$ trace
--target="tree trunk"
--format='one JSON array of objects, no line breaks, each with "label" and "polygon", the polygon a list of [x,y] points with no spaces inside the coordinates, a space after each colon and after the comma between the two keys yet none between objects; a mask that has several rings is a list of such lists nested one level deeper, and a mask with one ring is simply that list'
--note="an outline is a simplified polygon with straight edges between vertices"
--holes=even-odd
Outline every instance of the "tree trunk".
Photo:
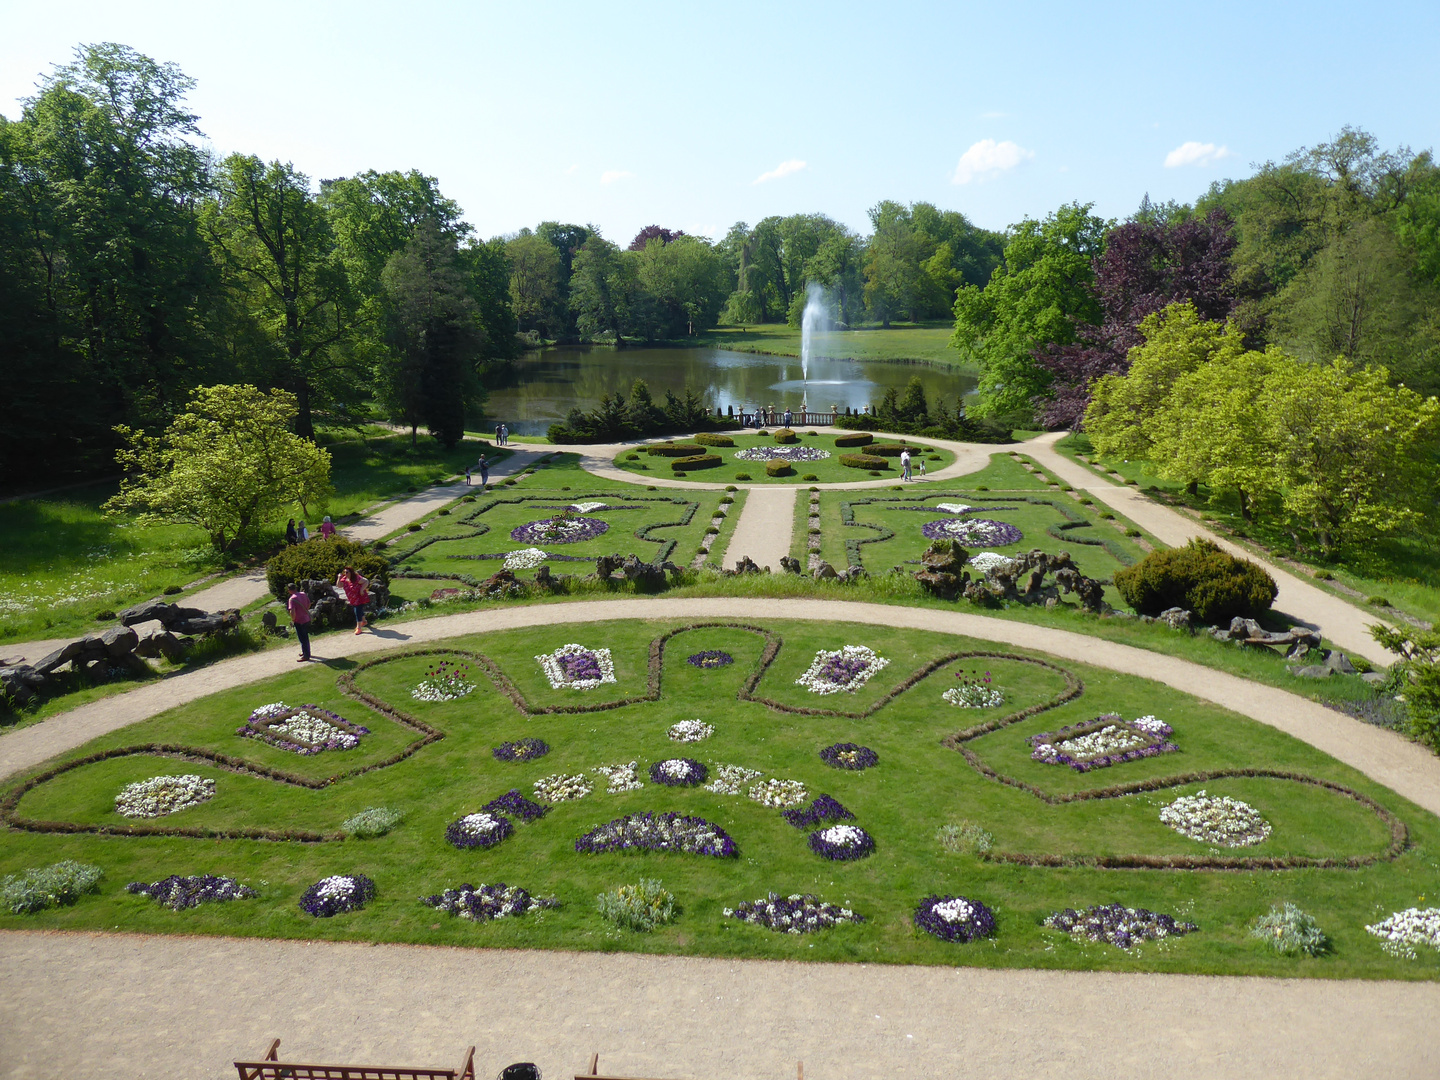
[{"label": "tree trunk", "polygon": [[310,389],[308,381],[301,379],[296,390],[297,407],[296,434],[303,438],[313,442],[315,437],[310,398]]},{"label": "tree trunk", "polygon": [[1249,500],[1244,490],[1237,488],[1237,493],[1239,500],[1241,515],[1243,520],[1247,523],[1253,523],[1253,518]]},{"label": "tree trunk", "polygon": [[1198,480],[1193,479],[1187,484],[1186,493],[1191,496],[1195,496],[1198,495]]}]

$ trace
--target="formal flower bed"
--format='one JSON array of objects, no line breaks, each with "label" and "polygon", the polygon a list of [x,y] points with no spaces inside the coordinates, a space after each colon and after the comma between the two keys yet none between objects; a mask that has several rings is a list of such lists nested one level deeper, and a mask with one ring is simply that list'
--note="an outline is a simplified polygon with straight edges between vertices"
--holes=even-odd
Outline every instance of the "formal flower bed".
[{"label": "formal flower bed", "polygon": [[855,815],[832,797],[826,794],[822,794],[812,801],[809,807],[795,807],[783,811],[783,815],[788,822],[798,829],[808,829],[827,822],[836,822],[854,820]]},{"label": "formal flower bed", "polygon": [[335,875],[322,879],[311,886],[300,898],[299,906],[310,915],[319,918],[328,918],[340,913],[358,910],[377,894],[374,881],[362,874],[349,875]]},{"label": "formal flower bed", "polygon": [[875,849],[874,838],[859,826],[839,824],[809,833],[808,844],[812,851],[826,858],[837,861],[852,861],[865,857]]},{"label": "formal flower bed", "polygon": [[922,528],[922,535],[928,539],[953,539],[963,544],[980,545],[991,547],[1004,546],[1016,543],[1024,538],[1020,529],[1008,523],[982,518],[947,518],[926,523]]},{"label": "formal flower bed", "polygon": [[542,667],[552,688],[586,690],[593,689],[603,684],[616,682],[610,649],[590,649],[578,644],[570,643],[562,646],[553,652],[534,657]]},{"label": "formal flower bed", "polygon": [[554,774],[537,779],[533,785],[536,798],[547,803],[556,803],[579,799],[589,794],[592,789],[592,783],[582,774]]},{"label": "formal flower bed", "polygon": [[167,815],[204,803],[215,796],[216,781],[192,774],[159,776],[127,785],[115,799],[115,811],[123,816],[134,818],[153,818]]},{"label": "formal flower bed", "polygon": [[876,766],[879,760],[877,753],[871,749],[857,744],[846,742],[834,744],[821,750],[819,755],[826,764],[834,768],[859,771]]},{"label": "formal flower bed", "polygon": [[715,857],[730,857],[736,854],[735,842],[717,825],[697,816],[683,816],[675,812],[659,813],[646,812],[618,818],[594,828],[575,841],[575,850],[580,853],[596,854],[632,850],[671,851]]},{"label": "formal flower bed", "polygon": [[515,817],[527,822],[537,820],[545,815],[549,808],[527,799],[518,789],[512,789],[483,806],[482,810],[490,814],[501,814]]},{"label": "formal flower bed", "polygon": [[980,709],[997,707],[1004,702],[1004,692],[993,686],[991,673],[987,671],[981,675],[960,669],[955,674],[960,684],[942,692],[942,699],[953,706]]},{"label": "formal flower bed", "polygon": [[986,575],[993,569],[1005,569],[1013,565],[1014,560],[997,552],[985,551],[971,555],[967,561],[969,565],[981,574]]},{"label": "formal flower bed", "polygon": [[328,750],[348,750],[358,746],[362,735],[369,734],[368,728],[348,721],[336,714],[312,704],[290,707],[280,701],[256,709],[241,727],[236,730],[236,735],[255,739],[294,753],[312,755]]},{"label": "formal flower bed", "polygon": [[547,560],[547,554],[540,548],[530,547],[509,552],[504,556],[503,568],[512,571],[521,570],[528,570],[537,568]]},{"label": "formal flower bed", "polygon": [[707,650],[688,656],[686,662],[698,668],[705,669],[711,669],[729,665],[734,663],[734,657],[722,650]]},{"label": "formal flower bed", "polygon": [[1032,747],[1031,759],[1049,764],[1065,765],[1080,773],[1125,762],[1177,751],[1179,747],[1165,737],[1173,733],[1169,726],[1148,715],[1128,724],[1118,714],[1111,713],[1084,724],[1062,727],[1059,731],[1034,735],[1027,740]]},{"label": "formal flower bed", "polygon": [[742,794],[749,783],[763,775],[762,771],[754,770],[731,764],[717,764],[714,768],[712,782],[705,786],[705,790],[715,793],[736,796]]},{"label": "formal flower bed", "polygon": [[1251,846],[1263,842],[1272,832],[1271,826],[1255,809],[1244,802],[1227,797],[1210,797],[1202,790],[1193,796],[1181,796],[1160,811],[1160,820],[1182,835],[1199,842],[1225,847]]},{"label": "formal flower bed", "polygon": [[512,833],[514,828],[508,818],[482,811],[467,815],[450,824],[446,829],[445,838],[453,846],[460,849],[487,848],[497,845]]},{"label": "formal flower bed", "polygon": [[441,893],[421,898],[421,903],[460,918],[479,921],[523,915],[535,910],[558,907],[558,900],[553,897],[534,897],[523,888],[500,883],[475,886],[466,882],[455,888],[446,889]]},{"label": "formal flower bed", "polygon": [[914,914],[913,921],[917,927],[945,941],[967,942],[994,935],[996,927],[993,912],[981,902],[962,896],[944,896],[932,895],[921,901]]},{"label": "formal flower bed", "polygon": [[412,689],[411,694],[414,699],[426,702],[444,702],[457,700],[471,693],[476,687],[472,680],[470,666],[462,662],[443,660],[429,668],[422,679]]},{"label": "formal flower bed", "polygon": [[668,729],[668,737],[673,741],[684,743],[691,743],[701,741],[710,737],[714,732],[713,726],[698,719],[678,722]]},{"label": "formal flower bed", "polygon": [[783,897],[771,891],[767,897],[741,903],[734,908],[723,908],[723,915],[778,932],[796,934],[808,933],[830,928],[844,922],[864,922],[863,918],[849,909],[822,902],[819,898],[809,894],[794,894]]},{"label": "formal flower bed", "polygon": [[836,651],[819,650],[809,669],[796,680],[796,684],[803,686],[812,693],[826,695],[841,692],[855,692],[873,676],[889,664],[888,660],[865,646],[847,645]]},{"label": "formal flower bed", "polygon": [[967,504],[948,502],[935,503],[935,509],[948,514],[959,515],[964,514],[975,508]]},{"label": "formal flower bed", "polygon": [[1183,935],[1199,929],[1194,923],[1177,922],[1172,916],[1153,912],[1143,908],[1133,909],[1117,904],[1091,906],[1083,912],[1069,908],[1053,913],[1043,920],[1044,926],[1068,933],[1073,939],[1109,943],[1125,949],[1144,941]]},{"label": "formal flower bed", "polygon": [[1421,945],[1440,950],[1440,908],[1417,909],[1413,907],[1392,914],[1380,923],[1365,926],[1366,931],[1382,939],[1382,948],[1391,955],[1411,959],[1416,958],[1415,945]]},{"label": "formal flower bed", "polygon": [[748,798],[765,806],[780,809],[797,806],[805,802],[808,797],[808,793],[803,783],[793,780],[771,779],[752,786],[748,792]]},{"label": "formal flower bed", "polygon": [[588,514],[607,507],[606,503],[602,501],[588,501],[571,504],[570,509],[579,514]]},{"label": "formal flower bed", "polygon": [[555,517],[529,522],[513,529],[510,535],[512,540],[529,545],[578,543],[595,539],[609,530],[609,523],[597,518],[561,514]]},{"label": "formal flower bed", "polygon": [[641,789],[644,785],[637,775],[638,762],[633,761],[629,763],[595,767],[592,771],[604,777],[607,782],[607,792],[612,794]]},{"label": "formal flower bed", "polygon": [[132,882],[126,886],[126,891],[132,894],[146,895],[162,905],[177,911],[212,902],[221,902],[254,897],[256,891],[230,878],[208,874],[192,876],[172,875],[154,883]]},{"label": "formal flower bed", "polygon": [[524,738],[514,741],[506,742],[492,749],[492,756],[501,761],[514,762],[533,760],[544,756],[550,752],[550,746],[542,740],[533,738]]},{"label": "formal flower bed", "polygon": [[651,781],[657,784],[674,787],[685,786],[697,786],[703,784],[708,777],[708,770],[705,765],[693,759],[677,758],[653,763],[650,767],[649,774]]},{"label": "formal flower bed", "polygon": [[805,462],[822,460],[830,457],[830,452],[819,448],[797,445],[779,445],[777,446],[758,446],[738,451],[733,455],[736,460],[751,461],[761,461],[782,460],[790,462]]}]

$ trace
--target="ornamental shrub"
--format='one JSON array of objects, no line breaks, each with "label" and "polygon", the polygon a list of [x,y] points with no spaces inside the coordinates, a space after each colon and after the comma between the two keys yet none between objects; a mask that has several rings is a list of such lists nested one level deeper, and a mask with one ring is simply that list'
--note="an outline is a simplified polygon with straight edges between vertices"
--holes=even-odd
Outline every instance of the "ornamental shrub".
[{"label": "ornamental shrub", "polygon": [[917,448],[904,443],[889,443],[887,444],[875,444],[868,447],[866,453],[870,455],[876,455],[884,457],[899,457],[901,453],[907,450],[914,452]]},{"label": "ornamental shrub", "polygon": [[840,456],[840,463],[845,466],[869,470],[884,470],[890,468],[890,464],[885,458],[866,454],[846,454]]},{"label": "ornamental shrub", "polygon": [[773,436],[774,440],[777,444],[786,444],[798,442],[798,437],[792,429],[785,428],[776,431]]},{"label": "ornamental shrub", "polygon": [[702,454],[706,452],[704,447],[698,444],[698,439],[696,444],[665,444],[653,445],[646,448],[647,455],[660,456],[677,458]]},{"label": "ornamental shrub", "polygon": [[1273,905],[1268,913],[1256,919],[1251,928],[1250,936],[1265,942],[1283,955],[1303,954],[1315,957],[1324,952],[1328,945],[1327,935],[1322,931],[1314,918],[1292,903],[1286,902],[1282,905]]},{"label": "ornamental shrub", "polygon": [[1256,619],[1270,608],[1278,592],[1276,584],[1267,572],[1252,562],[1232,556],[1210,541],[1196,538],[1185,547],[1152,552],[1134,566],[1116,571],[1114,579],[1115,586],[1127,603],[1141,613],[1153,615],[1172,607],[1184,607],[1202,622],[1213,624],[1224,623],[1237,616]]},{"label": "ornamental shrub", "polygon": [[810,481],[817,481],[819,478],[817,474],[812,473],[808,473],[803,475],[801,480]]},{"label": "ornamental shrub", "polygon": [[267,562],[267,585],[275,598],[283,598],[287,583],[305,580],[322,580],[333,582],[343,568],[349,564],[373,583],[389,587],[389,564],[386,558],[371,551],[362,544],[337,537],[328,541],[317,538],[285,548]]},{"label": "ornamental shrub", "polygon": [[0,883],[0,908],[14,914],[29,914],[49,908],[74,904],[83,894],[95,891],[104,872],[98,867],[70,860],[66,860],[44,868],[30,868],[19,874],[8,875]]},{"label": "ornamental shrub", "polygon": [[868,445],[874,441],[874,436],[867,432],[857,432],[850,434],[840,435],[835,438],[835,447],[840,448],[846,448],[864,446]]},{"label": "ornamental shrub", "polygon": [[735,443],[734,439],[728,435],[706,432],[696,434],[694,438],[695,443],[705,446],[714,447],[733,447]]},{"label": "ornamental shrub", "polygon": [[774,477],[793,475],[794,471],[790,462],[783,459],[773,459],[765,462],[765,469],[767,476]]},{"label": "ornamental shrub", "polygon": [[664,889],[657,879],[641,879],[637,884],[620,886],[616,889],[597,896],[597,909],[602,916],[621,928],[641,932],[650,932],[658,926],[674,921],[676,910],[673,894]]},{"label": "ornamental shrub", "polygon": [[403,815],[399,810],[383,807],[370,807],[345,820],[340,827],[347,835],[358,838],[372,838],[385,835],[403,820]]},{"label": "ornamental shrub", "polygon": [[701,453],[672,460],[671,467],[673,471],[680,472],[717,467],[724,463],[718,454]]}]

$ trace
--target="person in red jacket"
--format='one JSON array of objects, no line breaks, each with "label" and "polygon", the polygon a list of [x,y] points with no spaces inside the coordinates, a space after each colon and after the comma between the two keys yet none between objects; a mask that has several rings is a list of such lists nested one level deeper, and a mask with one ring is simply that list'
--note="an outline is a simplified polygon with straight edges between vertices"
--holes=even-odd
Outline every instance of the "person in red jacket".
[{"label": "person in red jacket", "polygon": [[365,616],[370,597],[368,591],[368,580],[361,575],[351,566],[346,566],[337,577],[336,583],[345,593],[347,603],[351,606],[355,614],[356,624],[355,634],[359,635],[367,624]]},{"label": "person in red jacket", "polygon": [[309,634],[311,619],[308,596],[297,584],[292,583],[287,586],[288,597],[286,606],[292,621],[302,652],[297,662],[305,662],[311,660]]}]

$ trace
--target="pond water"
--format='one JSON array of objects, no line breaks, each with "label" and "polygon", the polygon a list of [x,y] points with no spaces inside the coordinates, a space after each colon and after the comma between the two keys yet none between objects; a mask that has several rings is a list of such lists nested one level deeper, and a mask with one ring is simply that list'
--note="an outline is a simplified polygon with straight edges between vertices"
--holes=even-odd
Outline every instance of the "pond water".
[{"label": "pond water", "polygon": [[807,386],[810,409],[828,410],[831,405],[858,410],[877,403],[890,386],[902,392],[912,376],[919,376],[932,403],[943,395],[952,405],[957,397],[974,391],[976,378],[943,367],[899,362],[811,359],[808,383],[803,384],[799,358],[736,352],[713,348],[659,348],[557,347],[530,353],[517,362],[512,379],[491,390],[486,410],[490,426],[503,421],[516,434],[543,434],[550,424],[563,419],[571,408],[592,409],[603,394],[619,392],[627,396],[635,379],[644,379],[659,404],[668,389],[680,394],[689,386],[713,408],[772,406],[798,409]]}]

